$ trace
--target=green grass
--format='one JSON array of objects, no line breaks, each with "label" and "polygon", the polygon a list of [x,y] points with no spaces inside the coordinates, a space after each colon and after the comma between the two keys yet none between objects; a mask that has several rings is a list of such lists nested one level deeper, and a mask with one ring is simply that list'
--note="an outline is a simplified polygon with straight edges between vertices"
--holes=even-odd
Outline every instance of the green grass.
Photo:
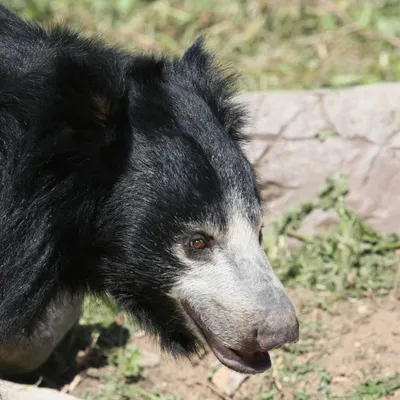
[{"label": "green grass", "polygon": [[353,394],[346,398],[349,400],[370,400],[379,399],[380,397],[392,395],[396,390],[400,388],[400,374],[397,374],[386,379],[376,380],[369,380],[364,382],[357,387]]},{"label": "green grass", "polygon": [[241,88],[247,90],[294,88],[343,87],[381,81],[397,81],[400,77],[400,9],[398,0],[376,0],[372,1],[356,0],[289,0],[285,1],[271,0],[114,0],[3,0],[3,3],[27,17],[43,23],[53,19],[61,20],[90,34],[101,33],[112,42],[119,42],[128,48],[149,52],[166,52],[172,55],[180,55],[190,42],[200,34],[208,34],[208,46],[216,51],[220,59],[233,65],[242,75]]},{"label": "green grass", "polygon": [[375,400],[379,399],[383,397],[390,397],[395,394],[396,390],[400,389],[400,374],[396,374],[389,377],[377,380],[368,379],[357,386],[353,392],[346,394],[336,394],[330,397],[330,399],[353,400]]},{"label": "green grass", "polygon": [[[268,256],[283,284],[294,286],[299,284],[305,287],[322,292],[331,292],[341,295],[359,296],[368,290],[383,295],[388,293],[392,288],[394,276],[399,260],[394,250],[400,249],[400,236],[396,234],[382,234],[375,231],[345,204],[345,198],[348,191],[347,182],[344,176],[340,176],[335,179],[329,178],[320,190],[316,201],[299,205],[290,209],[272,223],[264,242]],[[337,226],[323,234],[307,237],[301,234],[297,230],[306,216],[316,209],[327,210],[334,210],[338,220]],[[288,244],[289,239],[299,241],[302,245],[301,249],[291,250]]]}]

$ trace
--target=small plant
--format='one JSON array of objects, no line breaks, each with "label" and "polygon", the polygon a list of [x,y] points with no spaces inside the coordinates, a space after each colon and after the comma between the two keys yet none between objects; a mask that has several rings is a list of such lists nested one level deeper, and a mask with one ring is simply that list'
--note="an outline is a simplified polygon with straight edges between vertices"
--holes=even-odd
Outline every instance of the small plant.
[{"label": "small plant", "polygon": [[[358,296],[369,289],[379,294],[385,294],[391,289],[394,273],[398,259],[395,253],[396,249],[400,248],[400,236],[396,234],[382,234],[375,231],[345,204],[345,197],[348,192],[347,179],[342,174],[335,178],[329,178],[318,192],[318,198],[315,202],[302,204],[296,207],[292,207],[288,212],[276,219],[265,239],[266,250],[275,270],[283,282],[288,285],[299,284],[309,288],[324,291],[336,292]],[[337,226],[323,234],[308,237],[301,234],[298,229],[306,216],[316,209],[325,210],[331,209],[336,213],[338,221]],[[302,242],[302,248],[298,250],[290,250],[287,245],[289,238]]]},{"label": "small plant", "polygon": [[390,396],[394,394],[396,390],[400,389],[400,374],[395,375],[385,379],[375,380],[368,380],[360,384],[353,393],[346,398],[349,400],[373,400],[378,399],[385,396]]},{"label": "small plant", "polygon": [[304,390],[302,390],[295,393],[295,400],[311,400],[312,398],[310,394]]},{"label": "small plant", "polygon": [[280,392],[276,389],[275,389],[270,390],[270,391],[259,394],[255,399],[256,400],[273,400],[279,393]]},{"label": "small plant", "polygon": [[119,370],[124,377],[128,379],[133,379],[139,377],[142,369],[138,362],[142,356],[135,345],[128,345],[125,349],[121,348],[116,351],[111,352],[108,358],[108,362],[112,365],[117,366]]},{"label": "small plant", "polygon": [[319,379],[317,384],[317,388],[318,392],[320,392],[324,394],[328,394],[329,392],[332,377],[330,373],[324,369],[322,370],[321,370]]}]

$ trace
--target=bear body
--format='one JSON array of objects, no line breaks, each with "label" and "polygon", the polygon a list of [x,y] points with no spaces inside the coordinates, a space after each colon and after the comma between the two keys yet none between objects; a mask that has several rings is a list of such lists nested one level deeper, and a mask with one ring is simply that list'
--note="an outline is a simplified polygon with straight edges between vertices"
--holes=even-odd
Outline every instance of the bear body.
[{"label": "bear body", "polygon": [[[77,317],[82,296],[86,293],[113,296],[120,309],[132,315],[146,331],[159,337],[162,348],[176,355],[191,355],[204,345],[209,346],[219,360],[232,369],[247,373],[262,372],[271,365],[267,351],[298,339],[298,324],[294,309],[274,273],[260,244],[262,221],[261,201],[255,174],[241,147],[245,112],[234,100],[230,77],[220,71],[199,39],[179,58],[153,57],[131,54],[58,26],[45,29],[21,19],[0,5],[0,375],[7,371],[18,348],[19,354],[44,351],[37,362],[15,365],[16,371],[23,372],[37,368],[47,357],[71,324]],[[51,317],[55,304],[61,319]],[[50,340],[42,333],[47,323]]]}]

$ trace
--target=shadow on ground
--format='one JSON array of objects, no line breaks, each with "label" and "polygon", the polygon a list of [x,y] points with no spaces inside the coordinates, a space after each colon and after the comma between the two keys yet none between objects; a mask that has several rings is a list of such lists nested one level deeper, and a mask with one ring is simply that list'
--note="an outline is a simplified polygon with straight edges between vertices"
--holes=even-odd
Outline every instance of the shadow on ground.
[{"label": "shadow on ground", "polygon": [[71,381],[76,375],[89,368],[101,368],[108,364],[107,356],[108,352],[120,348],[124,348],[129,340],[130,334],[129,330],[115,322],[106,327],[100,324],[75,325],[58,346],[48,361],[38,370],[25,376],[12,379],[15,382],[29,384],[35,384],[41,387],[46,387],[56,389],[60,389]]}]

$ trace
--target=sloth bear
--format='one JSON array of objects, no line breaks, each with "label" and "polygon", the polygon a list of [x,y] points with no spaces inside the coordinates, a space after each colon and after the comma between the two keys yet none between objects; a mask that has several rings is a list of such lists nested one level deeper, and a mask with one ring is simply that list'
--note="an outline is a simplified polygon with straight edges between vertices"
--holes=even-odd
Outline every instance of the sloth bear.
[{"label": "sloth bear", "polygon": [[[245,112],[235,100],[231,77],[218,68],[212,55],[204,49],[203,40],[199,39],[180,58],[154,57],[131,54],[93,39],[86,39],[61,25],[45,29],[23,20],[5,8],[0,6],[0,361],[1,374],[32,370],[44,361],[60,339],[55,332],[64,324],[66,312],[74,313],[85,293],[111,296],[120,308],[134,317],[145,330],[159,338],[161,347],[172,354],[190,356],[206,345],[225,366],[243,373],[258,373],[271,367],[268,351],[298,340],[299,328],[294,308],[273,271],[261,246],[262,208],[255,174],[242,149]],[[40,358],[32,361],[32,352]]]}]

